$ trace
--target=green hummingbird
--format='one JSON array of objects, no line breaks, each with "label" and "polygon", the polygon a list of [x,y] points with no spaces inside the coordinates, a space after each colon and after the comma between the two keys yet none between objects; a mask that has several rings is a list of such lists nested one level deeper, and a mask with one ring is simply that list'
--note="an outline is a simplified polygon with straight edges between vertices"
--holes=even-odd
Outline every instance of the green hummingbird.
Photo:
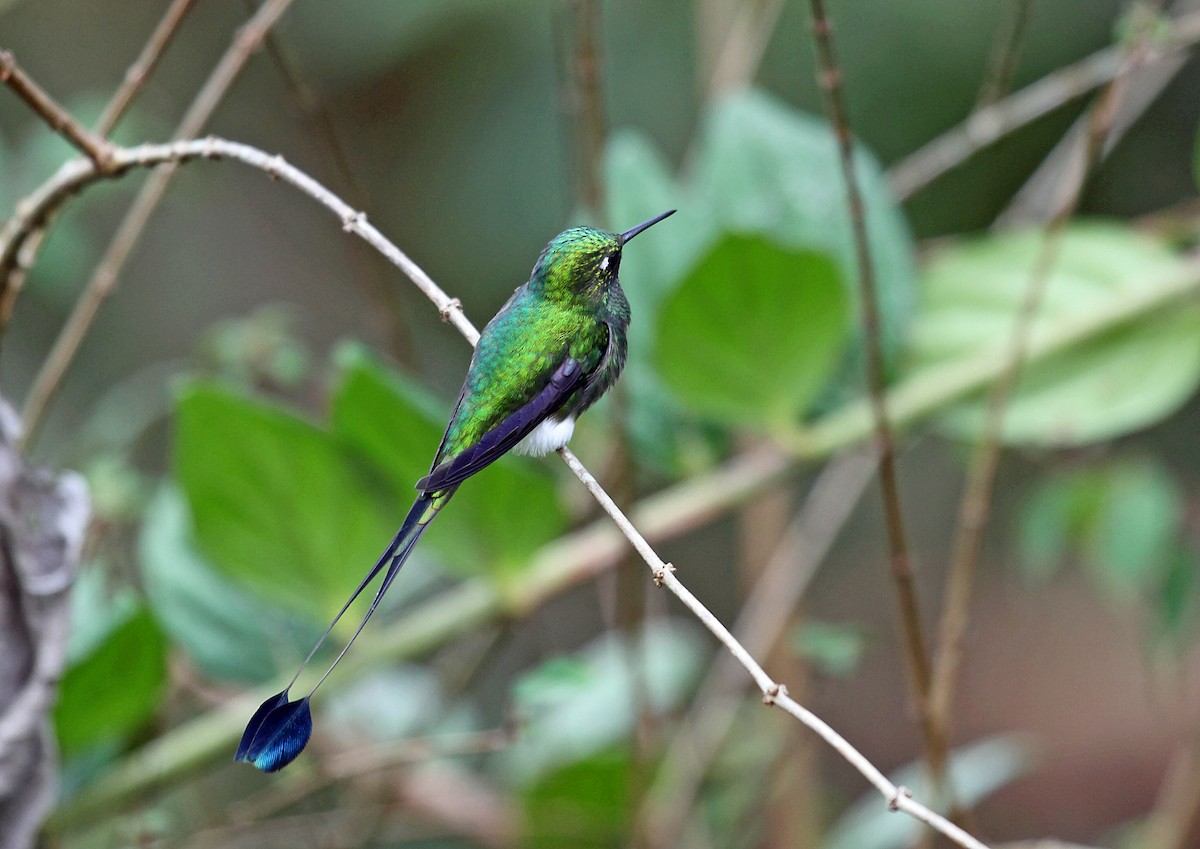
[{"label": "green hummingbird", "polygon": [[[519,287],[481,333],[464,383],[428,475],[417,482],[418,497],[389,545],[345,603],[284,690],[263,702],[248,723],[234,758],[269,773],[284,768],[301,753],[312,732],[310,699],[360,634],[423,533],[465,480],[510,451],[539,456],[567,445],[578,416],[600,398],[618,379],[626,359],[630,306],[617,278],[623,249],[632,238],[675,212],[671,209],[620,234],[583,226],[567,229],[551,240],[538,258],[528,282]],[[291,700],[288,692],[346,610],[386,566],[386,572],[370,606],[353,635],[312,690],[301,699]]]}]

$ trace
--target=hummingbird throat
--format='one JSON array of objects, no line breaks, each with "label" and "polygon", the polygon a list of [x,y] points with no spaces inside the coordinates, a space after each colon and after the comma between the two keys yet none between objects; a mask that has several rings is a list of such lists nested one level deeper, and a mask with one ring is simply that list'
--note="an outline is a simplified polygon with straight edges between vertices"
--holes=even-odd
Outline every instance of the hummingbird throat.
[{"label": "hummingbird throat", "polygon": [[552,416],[539,423],[536,428],[521,440],[513,449],[514,453],[531,456],[542,456],[565,446],[572,436],[575,424],[575,416],[569,416],[564,419],[558,419]]}]

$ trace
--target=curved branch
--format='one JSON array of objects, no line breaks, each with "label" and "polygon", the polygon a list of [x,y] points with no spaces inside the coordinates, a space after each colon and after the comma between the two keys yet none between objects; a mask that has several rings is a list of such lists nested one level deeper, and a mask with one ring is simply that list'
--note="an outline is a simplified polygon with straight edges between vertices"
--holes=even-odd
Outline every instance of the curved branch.
[{"label": "curved branch", "polygon": [[[676,578],[673,566],[664,562],[589,472],[568,449],[559,450],[564,460],[650,567],[656,584],[667,587],[737,659],[755,681],[766,704],[778,706],[816,732],[877,788],[892,809],[902,811],[927,824],[969,849],[984,849],[984,845],[931,810],[909,798],[905,789],[892,785],[880,771],[829,726],[787,696],[785,686],[774,681],[727,628]],[[480,335],[464,314],[460,301],[450,298],[431,278],[358,212],[309,175],[284,160],[249,145],[211,138],[115,150],[112,165],[118,171],[164,163],[183,163],[197,159],[232,158],[291,185],[336,214],[346,232],[360,236],[408,276],[435,305],[445,321],[450,322],[473,345]],[[72,192],[107,175],[90,163],[71,162],[35,195],[42,200],[17,217],[25,219],[45,214]],[[500,600],[486,585],[471,583],[460,588],[473,621],[478,621],[502,609]],[[240,719],[246,699],[240,699],[221,709],[211,720],[227,722],[231,711]],[[158,760],[150,755],[133,777],[143,781],[158,768]],[[427,645],[429,633],[418,629],[408,638],[413,645]],[[180,758],[196,763],[195,740],[190,751],[186,745]],[[110,779],[109,787],[127,793],[131,784]],[[0,244],[0,258],[13,250],[10,239]],[[372,655],[360,651],[358,662],[369,663]],[[438,621],[442,629],[448,628],[444,608]],[[29,225],[16,222],[16,232],[29,232]],[[211,743],[211,735],[204,735],[205,742]],[[95,810],[94,797],[89,804]]]}]

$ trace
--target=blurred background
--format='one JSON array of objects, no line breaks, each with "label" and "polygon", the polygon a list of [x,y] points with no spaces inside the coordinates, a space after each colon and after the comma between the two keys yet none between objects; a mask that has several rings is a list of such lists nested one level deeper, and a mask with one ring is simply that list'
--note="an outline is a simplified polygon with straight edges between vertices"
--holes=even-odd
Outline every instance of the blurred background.
[{"label": "blurred background", "polygon": [[[45,840],[57,846],[913,846],[921,832],[887,810],[859,776],[790,717],[762,708],[749,680],[725,669],[716,644],[618,543],[576,481],[557,460],[506,462],[469,483],[392,592],[394,598],[329,685],[310,752],[277,777],[227,763],[256,690],[292,669],[390,535],[429,459],[469,361],[470,349],[412,284],[314,203],[245,166],[224,160],[182,167],[132,252],[30,442],[35,461],[86,475],[95,512],[75,593],[70,661],[54,721],[62,751],[61,798]],[[632,360],[621,392],[585,417],[572,445],[605,485],[644,522],[685,583],[730,626],[758,584],[816,570],[786,601],[758,659],[884,771],[920,788],[923,746],[910,695],[877,485],[857,451],[866,441],[853,262],[841,181],[815,71],[808,5],[788,0],[294,2],[203,130],[281,154],[363,211],[482,326],[526,277],[544,243],[564,226],[585,221],[620,230],[673,205],[681,211],[630,246],[621,274],[634,308]],[[1200,371],[1196,287],[1126,316],[1034,363],[1013,402],[974,590],[953,714],[951,783],[969,829],[990,843],[1049,837],[1095,846],[1189,846],[1200,840],[1195,608],[1200,521],[1195,388]],[[1120,119],[1067,227],[1037,327],[1050,338],[1104,306],[1130,302],[1188,271],[1199,222],[1194,171],[1200,80],[1186,2],[1161,6],[1087,0],[916,0],[898,5],[835,0],[830,5],[878,271],[890,382],[938,385],[955,365],[1004,348],[1054,207],[1021,189],[1060,185],[1052,152],[1086,113],[1096,89],[1049,88],[1050,108],[920,187],[896,184],[911,155],[988,104],[1103,50],[1128,63]],[[0,45],[84,124],[93,124],[168,5],[147,0],[0,0]],[[74,197],[53,224],[2,340],[0,393],[19,408],[146,173],[132,173]],[[921,403],[904,422],[899,483],[927,632],[933,645],[967,460],[979,435],[985,379]],[[166,139],[254,6],[240,0],[196,2],[112,138],[121,145]],[[0,218],[75,153],[9,92],[0,93]],[[595,78],[579,58],[590,37],[596,50]]]}]

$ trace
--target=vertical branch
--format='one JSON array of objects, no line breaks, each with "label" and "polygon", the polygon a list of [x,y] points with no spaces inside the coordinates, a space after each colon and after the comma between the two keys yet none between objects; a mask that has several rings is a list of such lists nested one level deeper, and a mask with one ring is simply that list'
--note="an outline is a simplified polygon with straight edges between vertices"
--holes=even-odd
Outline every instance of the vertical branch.
[{"label": "vertical branch", "polygon": [[1063,233],[1079,202],[1086,179],[1101,154],[1125,89],[1128,73],[1144,56],[1144,45],[1130,53],[1121,71],[1098,97],[1088,115],[1088,130],[1082,168],[1065,176],[1055,206],[1055,214],[1048,226],[1014,323],[1004,371],[997,377],[988,398],[983,431],[971,460],[956,525],[930,696],[930,713],[941,760],[948,749],[953,698],[962,661],[962,643],[967,623],[973,580],[990,511],[990,499],[999,462],[1004,415],[1028,354],[1037,314],[1060,249]]},{"label": "vertical branch", "polygon": [[856,252],[868,388],[879,461],[880,479],[888,540],[890,565],[899,608],[911,695],[923,730],[928,754],[933,755],[928,710],[930,667],[903,520],[896,467],[895,439],[888,420],[885,399],[885,376],[881,337],[881,323],[873,265],[863,203],[853,159],[853,139],[842,99],[840,70],[836,60],[832,40],[832,27],[823,0],[810,0],[814,37],[819,67],[819,82],[825,94],[826,105],[837,140]]},{"label": "vertical branch", "polygon": [[567,80],[566,103],[571,124],[574,200],[597,220],[603,217],[605,201],[602,167],[603,150],[607,135],[600,53],[601,7],[599,0],[567,0],[568,16],[569,50],[565,68]]},{"label": "vertical branch", "polygon": [[[168,163],[150,175],[126,215],[34,380],[22,413],[26,429],[22,436],[21,448],[26,450],[36,436],[47,407],[79,349],[101,306],[113,290],[116,280],[178,167],[178,163]],[[238,31],[229,47],[185,114],[174,135],[175,139],[186,139],[198,135],[263,39],[290,5],[293,0],[266,0],[255,15]]]},{"label": "vertical branch", "polygon": [[994,104],[1008,93],[1023,43],[1028,32],[1033,0],[1011,0],[1011,14],[1004,27],[999,30],[989,58],[989,66],[977,98],[976,109],[983,108]]}]

